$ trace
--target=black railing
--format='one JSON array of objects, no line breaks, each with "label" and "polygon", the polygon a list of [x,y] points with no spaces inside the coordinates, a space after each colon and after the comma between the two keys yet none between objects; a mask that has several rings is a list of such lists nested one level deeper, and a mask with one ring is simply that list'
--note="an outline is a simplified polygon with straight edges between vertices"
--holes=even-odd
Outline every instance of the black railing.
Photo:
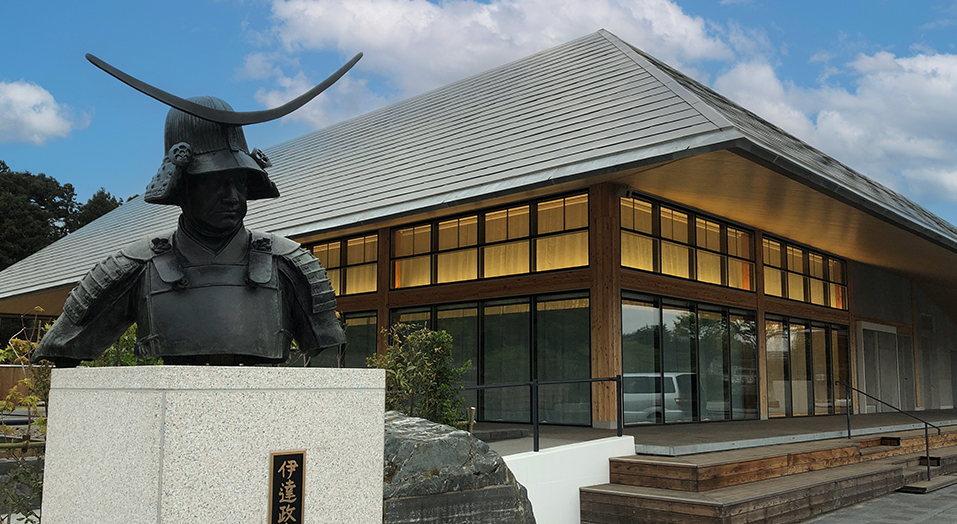
[{"label": "black railing", "polygon": [[464,390],[481,390],[520,387],[530,387],[530,411],[533,430],[533,452],[539,452],[539,416],[538,411],[539,387],[562,384],[591,383],[612,381],[616,382],[617,426],[617,436],[621,437],[623,433],[623,415],[622,376],[618,375],[614,377],[548,381],[540,381],[535,379],[528,382],[466,386]]},{"label": "black railing", "polygon": [[851,414],[852,410],[851,395],[852,390],[871,399],[910,417],[924,424],[925,442],[925,456],[927,472],[927,480],[931,480],[931,463],[929,451],[929,427],[934,427],[940,436],[941,432],[941,428],[931,423],[886,402],[840,381],[834,381],[838,385],[844,386],[846,394],[846,404],[845,409],[847,416],[847,423],[848,439],[851,439]]}]

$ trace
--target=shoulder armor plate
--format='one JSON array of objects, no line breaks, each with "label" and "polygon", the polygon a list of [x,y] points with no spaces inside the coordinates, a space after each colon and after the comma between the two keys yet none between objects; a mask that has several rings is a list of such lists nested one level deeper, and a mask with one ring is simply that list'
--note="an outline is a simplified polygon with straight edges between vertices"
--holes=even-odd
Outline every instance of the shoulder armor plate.
[{"label": "shoulder armor plate", "polygon": [[272,253],[275,255],[282,255],[280,256],[290,255],[300,248],[300,244],[277,234],[268,234],[271,239]]},{"label": "shoulder armor plate", "polygon": [[318,259],[308,252],[302,249],[297,249],[292,252],[283,255],[309,283],[312,298],[313,314],[329,310],[334,310],[336,306],[335,294],[325,270]]},{"label": "shoulder armor plate", "polygon": [[145,265],[145,261],[128,256],[123,252],[111,256],[99,263],[84,276],[78,284],[70,293],[64,305],[64,312],[76,326],[82,325],[91,315],[101,311],[103,307],[120,298],[135,281],[136,277]]}]

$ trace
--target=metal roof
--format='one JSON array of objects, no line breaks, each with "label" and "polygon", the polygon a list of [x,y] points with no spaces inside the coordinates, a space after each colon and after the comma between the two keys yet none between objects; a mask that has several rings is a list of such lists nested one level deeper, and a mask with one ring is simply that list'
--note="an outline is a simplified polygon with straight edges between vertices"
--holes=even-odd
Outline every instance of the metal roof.
[{"label": "metal roof", "polygon": [[[246,225],[251,228],[295,236],[350,227],[559,182],[647,160],[750,141],[804,167],[822,187],[857,195],[868,205],[900,216],[902,226],[926,236],[929,232],[957,250],[957,229],[901,196],[860,175],[694,81],[602,30],[571,42],[267,149],[274,166],[268,171],[283,195],[280,199],[250,202]],[[147,205],[139,197],[0,273],[0,299],[78,281],[94,264],[128,242],[153,232],[174,228],[178,208]]]}]

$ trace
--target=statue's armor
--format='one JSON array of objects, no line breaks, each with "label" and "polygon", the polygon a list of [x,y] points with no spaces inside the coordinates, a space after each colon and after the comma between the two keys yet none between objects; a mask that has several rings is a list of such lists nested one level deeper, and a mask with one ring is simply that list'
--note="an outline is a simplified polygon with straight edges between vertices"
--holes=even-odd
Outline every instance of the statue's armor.
[{"label": "statue's armor", "polygon": [[133,321],[137,322],[137,353],[146,356],[175,357],[203,355],[235,355],[248,362],[281,362],[287,359],[291,342],[294,337],[302,350],[313,355],[323,348],[344,342],[344,335],[335,316],[335,297],[326,273],[317,259],[293,242],[271,234],[247,232],[248,243],[236,259],[211,263],[193,263],[176,247],[179,231],[135,242],[94,267],[71,293],[64,307],[64,314],[42,340],[35,358],[70,360],[96,359]]}]

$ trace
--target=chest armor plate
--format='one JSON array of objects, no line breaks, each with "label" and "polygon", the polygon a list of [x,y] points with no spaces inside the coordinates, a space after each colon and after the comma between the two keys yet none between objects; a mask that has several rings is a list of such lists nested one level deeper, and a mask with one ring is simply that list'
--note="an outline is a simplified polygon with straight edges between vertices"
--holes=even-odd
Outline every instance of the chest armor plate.
[{"label": "chest armor plate", "polygon": [[206,265],[183,268],[186,287],[164,282],[151,262],[144,284],[145,307],[138,312],[138,322],[143,336],[138,337],[138,349],[147,356],[216,355],[224,354],[257,356],[272,359],[281,359],[289,349],[291,337],[283,324],[283,314],[277,270],[273,263],[269,281],[252,286],[247,283],[248,269],[246,265]]}]

